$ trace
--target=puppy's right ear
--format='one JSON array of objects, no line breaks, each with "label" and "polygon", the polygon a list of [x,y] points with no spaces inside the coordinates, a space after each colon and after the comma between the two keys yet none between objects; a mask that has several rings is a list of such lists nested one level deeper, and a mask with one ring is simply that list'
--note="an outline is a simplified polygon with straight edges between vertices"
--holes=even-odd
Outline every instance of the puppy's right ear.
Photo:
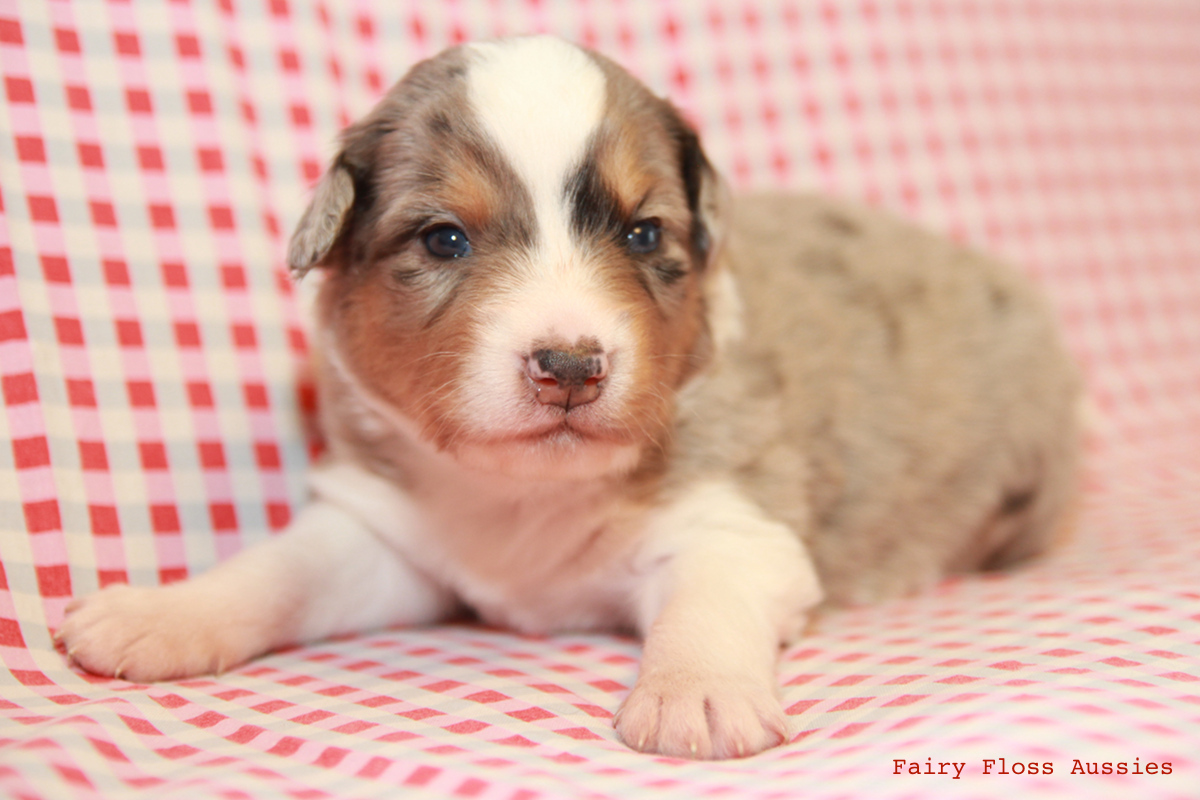
[{"label": "puppy's right ear", "polygon": [[333,249],[346,228],[355,199],[355,182],[350,169],[342,156],[338,156],[315,188],[313,198],[300,220],[291,238],[287,255],[287,262],[294,278],[298,279],[304,276],[311,267],[320,265]]}]

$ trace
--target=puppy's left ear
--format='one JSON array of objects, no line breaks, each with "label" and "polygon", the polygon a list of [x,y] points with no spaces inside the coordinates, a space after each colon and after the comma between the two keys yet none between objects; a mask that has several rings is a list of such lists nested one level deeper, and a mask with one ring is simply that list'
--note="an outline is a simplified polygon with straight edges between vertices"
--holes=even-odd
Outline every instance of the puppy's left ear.
[{"label": "puppy's left ear", "polygon": [[316,186],[312,200],[300,220],[291,238],[287,255],[288,265],[294,277],[298,279],[314,266],[320,265],[333,249],[346,227],[355,199],[355,184],[350,169],[339,155]]},{"label": "puppy's left ear", "polygon": [[705,155],[696,132],[680,118],[675,136],[679,149],[680,168],[689,208],[692,214],[691,246],[701,264],[706,267],[712,264],[724,241],[726,226],[725,217],[728,204],[728,192],[724,183]]},{"label": "puppy's left ear", "polygon": [[742,305],[735,281],[728,269],[719,268],[718,260],[726,238],[730,200],[727,186],[705,156],[696,133],[678,116],[675,136],[679,149],[680,167],[688,205],[692,214],[691,247],[698,266],[703,270],[702,283],[709,342],[719,352],[744,335]]}]

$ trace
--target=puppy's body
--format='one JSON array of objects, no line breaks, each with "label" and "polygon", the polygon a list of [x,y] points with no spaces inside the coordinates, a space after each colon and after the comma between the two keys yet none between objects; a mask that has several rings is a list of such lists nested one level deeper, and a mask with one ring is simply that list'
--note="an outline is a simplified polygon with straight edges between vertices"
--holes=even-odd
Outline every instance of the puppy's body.
[{"label": "puppy's body", "polygon": [[[700,453],[679,459],[688,465],[718,458],[755,502],[806,535],[828,598],[840,602],[869,601],[921,588],[951,571],[1005,566],[1042,550],[1072,489],[1076,463],[1078,378],[1059,343],[1051,312],[1030,285],[1006,265],[883,214],[819,197],[740,197],[735,204],[730,260],[745,303],[745,338],[733,344],[710,381],[698,382],[680,417],[682,440]],[[804,486],[803,503],[797,503],[796,486]]]},{"label": "puppy's body", "polygon": [[295,236],[289,258],[297,273],[324,266],[314,341],[328,454],[313,476],[314,498],[285,533],[186,583],[157,589],[113,588],[78,603],[61,630],[70,654],[89,670],[147,681],[222,669],[280,645],[373,626],[437,621],[465,603],[489,620],[527,631],[630,627],[647,637],[641,675],[616,720],[619,733],[634,748],[717,758],[758,752],[786,735],[773,674],[778,645],[795,637],[820,599],[860,601],[920,588],[951,570],[1006,563],[1040,550],[1069,492],[1075,450],[1076,380],[1042,304],[1012,271],[901,223],[817,198],[745,198],[728,224],[718,185],[691,132],[671,109],[609,62],[553,39],[535,37],[459,48],[420,65],[350,132]]}]

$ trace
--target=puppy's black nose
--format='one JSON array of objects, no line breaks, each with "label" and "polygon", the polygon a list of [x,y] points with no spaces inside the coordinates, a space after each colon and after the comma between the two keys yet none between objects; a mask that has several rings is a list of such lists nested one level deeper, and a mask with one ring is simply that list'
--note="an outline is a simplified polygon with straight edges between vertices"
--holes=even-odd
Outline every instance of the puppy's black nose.
[{"label": "puppy's black nose", "polygon": [[556,405],[568,410],[594,401],[601,395],[602,383],[607,375],[608,363],[606,354],[598,347],[584,346],[569,350],[541,349],[535,351],[527,358],[526,369],[538,402],[547,405]]}]

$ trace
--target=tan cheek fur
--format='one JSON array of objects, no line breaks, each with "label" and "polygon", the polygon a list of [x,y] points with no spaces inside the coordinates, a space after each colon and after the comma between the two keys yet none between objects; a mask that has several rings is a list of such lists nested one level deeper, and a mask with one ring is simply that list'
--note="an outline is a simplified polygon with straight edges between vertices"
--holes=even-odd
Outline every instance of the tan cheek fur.
[{"label": "tan cheek fur", "polygon": [[367,276],[334,275],[323,285],[319,305],[323,327],[330,331],[338,354],[349,371],[361,385],[414,420],[428,439],[441,443],[454,432],[450,426],[455,393],[461,391],[463,354],[471,347],[470,321],[459,303],[442,315],[437,325],[423,325],[424,304],[410,292],[395,287],[385,269],[374,269]]},{"label": "tan cheek fur", "polygon": [[630,380],[634,389],[625,414],[631,424],[637,424],[641,433],[662,443],[669,430],[674,412],[674,395],[689,376],[705,361],[707,354],[707,329],[697,277],[684,278],[673,290],[677,294],[666,302],[667,308],[649,298],[642,284],[630,276],[631,270],[624,255],[613,256],[614,265],[607,272],[612,275],[605,290],[621,304],[632,321],[632,326],[639,343],[639,353],[632,366]]}]

